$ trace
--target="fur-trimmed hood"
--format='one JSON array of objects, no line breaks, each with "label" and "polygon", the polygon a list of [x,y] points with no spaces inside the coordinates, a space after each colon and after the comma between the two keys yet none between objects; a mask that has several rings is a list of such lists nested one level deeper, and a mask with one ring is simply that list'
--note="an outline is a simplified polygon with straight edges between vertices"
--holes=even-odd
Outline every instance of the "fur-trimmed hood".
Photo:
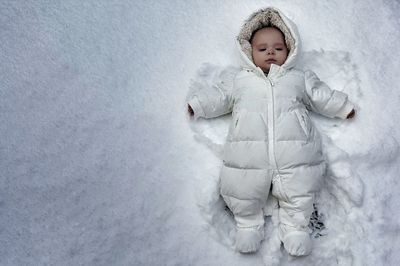
[{"label": "fur-trimmed hood", "polygon": [[281,67],[287,69],[293,68],[300,51],[300,39],[296,25],[279,10],[272,7],[268,7],[257,11],[250,15],[243,25],[237,38],[237,45],[240,51],[244,67],[257,68],[253,62],[252,57],[252,47],[250,43],[250,39],[255,31],[267,26],[274,26],[280,29],[283,33],[285,37],[285,42],[289,52],[288,56],[285,62]]}]

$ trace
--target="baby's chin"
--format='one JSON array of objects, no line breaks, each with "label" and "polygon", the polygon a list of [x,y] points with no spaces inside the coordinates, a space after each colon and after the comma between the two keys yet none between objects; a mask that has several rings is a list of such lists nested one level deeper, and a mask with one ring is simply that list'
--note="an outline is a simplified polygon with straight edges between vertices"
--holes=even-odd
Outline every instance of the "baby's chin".
[{"label": "baby's chin", "polygon": [[270,68],[270,66],[266,68],[265,67],[261,67],[261,68],[263,71],[264,72],[269,72]]}]

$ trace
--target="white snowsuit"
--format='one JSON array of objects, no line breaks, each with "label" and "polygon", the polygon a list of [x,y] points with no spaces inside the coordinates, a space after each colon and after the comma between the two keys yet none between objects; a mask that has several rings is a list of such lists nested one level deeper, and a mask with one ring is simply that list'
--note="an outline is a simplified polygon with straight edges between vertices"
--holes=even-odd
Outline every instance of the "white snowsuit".
[{"label": "white snowsuit", "polygon": [[[237,43],[242,60],[241,70],[234,79],[232,86],[223,82],[217,84],[211,89],[194,92],[189,97],[188,103],[194,111],[196,117],[212,118],[231,112],[233,117],[224,149],[223,164],[220,174],[220,192],[229,208],[233,212],[238,228],[260,228],[264,223],[264,212],[270,190],[279,203],[280,238],[291,255],[304,255],[310,252],[297,247],[287,247],[285,241],[286,235],[291,232],[307,232],[310,216],[313,210],[314,195],[325,172],[325,163],[322,155],[320,137],[308,115],[310,110],[331,118],[336,117],[345,119],[354,106],[348,101],[347,95],[339,91],[332,90],[311,71],[304,71],[294,68],[295,62],[300,52],[300,39],[295,25],[278,10],[274,8],[267,8],[256,12],[245,22],[237,39]],[[252,62],[250,38],[253,32],[268,25],[274,25],[284,33],[286,44],[290,50],[287,60],[282,66],[272,65],[267,75]]]}]

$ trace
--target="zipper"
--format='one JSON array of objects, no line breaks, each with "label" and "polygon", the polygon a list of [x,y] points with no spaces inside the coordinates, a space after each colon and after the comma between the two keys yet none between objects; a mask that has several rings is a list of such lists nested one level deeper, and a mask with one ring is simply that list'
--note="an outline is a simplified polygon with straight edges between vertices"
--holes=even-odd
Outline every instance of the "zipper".
[{"label": "zipper", "polygon": [[273,81],[268,77],[266,77],[270,85],[268,90],[267,90],[269,102],[268,106],[267,115],[268,125],[267,123],[268,129],[268,152],[270,164],[273,163],[273,167],[277,170],[279,175],[280,175],[277,164],[275,156],[274,147],[275,138],[274,133],[275,122],[274,121],[274,95],[273,91],[274,85]]}]

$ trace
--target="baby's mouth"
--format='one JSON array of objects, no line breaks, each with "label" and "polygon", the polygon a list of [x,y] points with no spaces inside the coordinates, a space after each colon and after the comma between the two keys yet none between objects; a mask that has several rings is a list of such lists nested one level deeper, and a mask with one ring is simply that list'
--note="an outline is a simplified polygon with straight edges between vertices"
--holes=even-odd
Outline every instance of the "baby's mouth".
[{"label": "baby's mouth", "polygon": [[269,59],[264,62],[271,64],[269,63],[274,63],[277,61],[273,59]]}]

